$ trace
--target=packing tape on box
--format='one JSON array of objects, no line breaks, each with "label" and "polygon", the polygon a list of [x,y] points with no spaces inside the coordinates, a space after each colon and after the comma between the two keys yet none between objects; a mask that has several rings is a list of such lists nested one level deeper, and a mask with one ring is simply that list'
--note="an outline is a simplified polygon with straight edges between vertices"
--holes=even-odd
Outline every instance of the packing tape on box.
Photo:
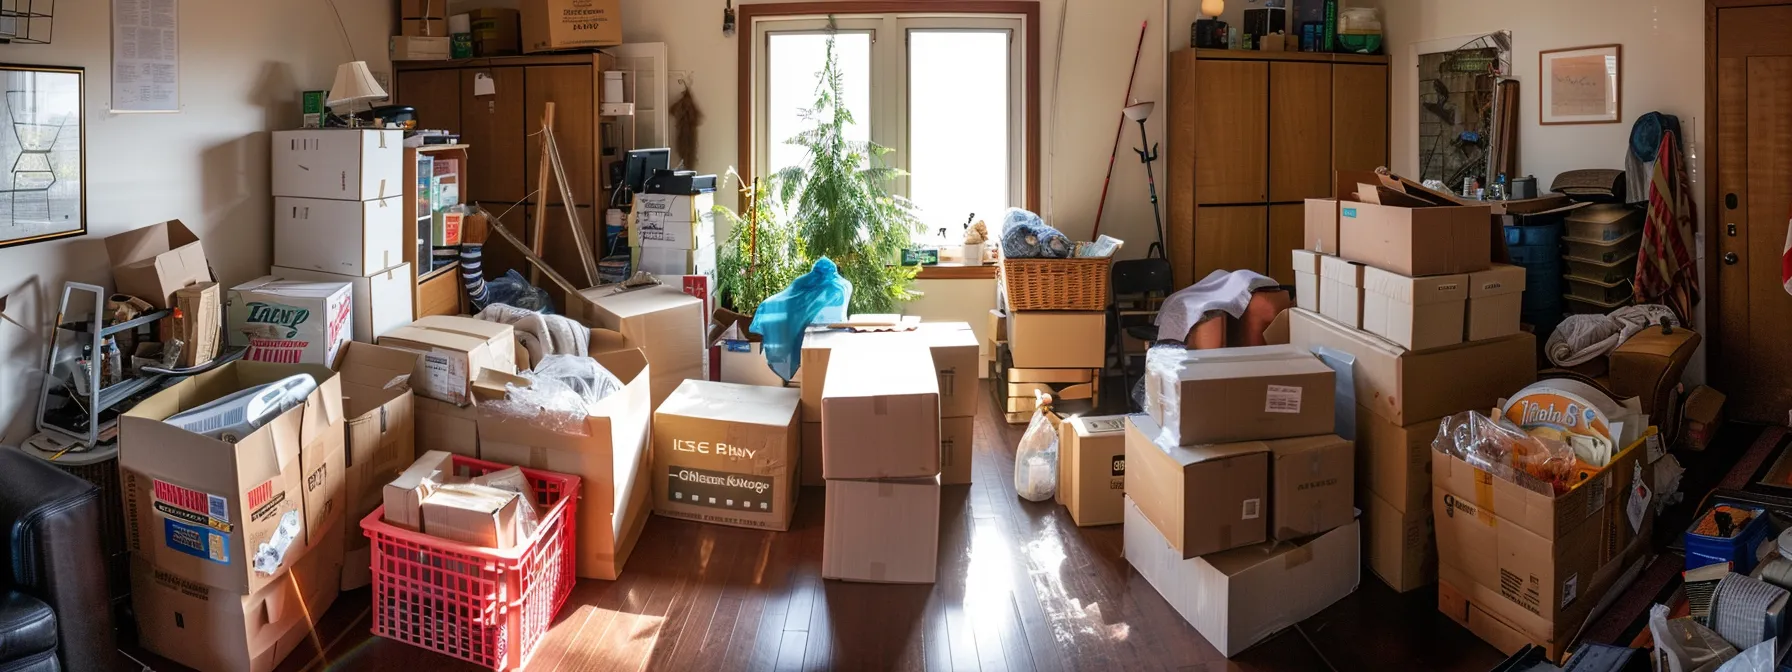
[{"label": "packing tape on box", "polygon": [[1314,555],[1312,544],[1297,547],[1283,555],[1285,569],[1292,569],[1305,564],[1313,559]]},{"label": "packing tape on box", "polygon": [[1473,473],[1476,499],[1476,516],[1483,524],[1491,526],[1495,524],[1492,510],[1493,500],[1493,478],[1491,474],[1483,470],[1476,468]]}]

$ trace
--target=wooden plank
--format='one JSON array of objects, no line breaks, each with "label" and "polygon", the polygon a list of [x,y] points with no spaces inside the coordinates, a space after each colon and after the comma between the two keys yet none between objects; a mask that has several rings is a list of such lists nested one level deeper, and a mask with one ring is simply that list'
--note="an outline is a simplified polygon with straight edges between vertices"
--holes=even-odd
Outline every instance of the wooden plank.
[{"label": "wooden plank", "polygon": [[1270,64],[1269,101],[1269,201],[1285,202],[1330,196],[1334,186],[1332,156],[1333,134],[1333,66],[1327,63],[1275,62]]},{"label": "wooden plank", "polygon": [[1196,241],[1195,271],[1197,278],[1203,277],[1215,270],[1233,271],[1250,270],[1267,275],[1268,211],[1267,206],[1200,207],[1195,233]]},{"label": "wooden plank", "polygon": [[1261,203],[1268,199],[1269,69],[1267,63],[1235,61],[1197,61],[1193,101],[1197,107],[1194,143],[1198,150],[1195,166],[1195,196],[1199,205]]},{"label": "wooden plank", "polygon": [[1196,142],[1202,115],[1196,101],[1196,57],[1191,49],[1171,53],[1166,129],[1167,143],[1164,155],[1166,170],[1164,190],[1166,194],[1166,257],[1171,262],[1175,286],[1178,290],[1193,283],[1193,234],[1196,205],[1195,172],[1198,150]]}]

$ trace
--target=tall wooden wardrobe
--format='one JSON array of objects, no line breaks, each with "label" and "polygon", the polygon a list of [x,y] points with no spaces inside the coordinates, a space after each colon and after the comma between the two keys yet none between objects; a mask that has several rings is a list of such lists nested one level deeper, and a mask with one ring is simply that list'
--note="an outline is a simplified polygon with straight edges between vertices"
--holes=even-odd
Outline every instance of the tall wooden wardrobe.
[{"label": "tall wooden wardrobe", "polygon": [[1389,60],[1385,56],[1220,50],[1184,50],[1171,53],[1167,135],[1167,251],[1178,287],[1188,286],[1214,270],[1253,270],[1292,285],[1291,251],[1301,244],[1306,199],[1333,197],[1335,170],[1371,170],[1388,164]]}]

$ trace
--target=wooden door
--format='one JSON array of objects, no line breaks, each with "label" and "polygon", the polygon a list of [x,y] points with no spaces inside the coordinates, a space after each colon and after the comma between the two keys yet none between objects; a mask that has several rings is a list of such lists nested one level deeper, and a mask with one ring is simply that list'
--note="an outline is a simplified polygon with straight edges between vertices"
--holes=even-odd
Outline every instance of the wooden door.
[{"label": "wooden door", "polygon": [[[522,201],[528,193],[524,181],[525,172],[524,73],[521,67],[462,69],[460,76],[462,138],[469,146],[469,200],[513,203]],[[474,82],[480,75],[492,79],[494,95],[476,96]]]},{"label": "wooden door", "polygon": [[[483,249],[482,274],[489,281],[503,276],[508,270],[517,270],[526,278],[531,267],[520,251],[495,234],[490,234]],[[524,204],[513,203],[484,202],[483,206],[501,219],[502,225],[526,245],[533,245],[532,230],[527,219],[528,211]],[[498,226],[499,222],[491,222],[490,226]]]},{"label": "wooden door", "polygon": [[1222,206],[1199,208],[1195,228],[1195,278],[1197,282],[1215,270],[1251,270],[1267,276],[1268,208],[1264,206]]},{"label": "wooden door", "polygon": [[1266,203],[1268,199],[1268,164],[1269,64],[1264,62],[1216,60],[1198,60],[1195,67],[1194,96],[1195,198],[1199,205]]},{"label": "wooden door", "polygon": [[1333,134],[1333,167],[1339,171],[1371,171],[1388,164],[1389,126],[1389,90],[1388,67],[1383,65],[1336,64],[1333,69],[1333,102],[1332,112]]},{"label": "wooden door", "polygon": [[1702,227],[1712,248],[1709,277],[1715,286],[1705,287],[1706,313],[1712,320],[1713,383],[1730,397],[1726,411],[1732,419],[1783,423],[1792,404],[1792,350],[1787,344],[1792,329],[1792,299],[1781,283],[1782,251],[1787,234],[1787,213],[1792,211],[1792,42],[1783,37],[1792,29],[1792,5],[1717,9],[1716,39],[1711,45],[1715,58],[1715,111],[1717,177],[1707,194],[1710,226]]},{"label": "wooden door", "polygon": [[[526,186],[531,192],[537,188],[541,143],[533,134],[540,130],[542,113],[548,101],[556,103],[555,134],[574,202],[578,205],[594,205],[597,191],[596,168],[598,150],[595,126],[596,115],[594,89],[595,68],[589,65],[566,65],[562,66],[533,66],[526,68],[527,105],[524,118],[532,138],[525,145]],[[532,203],[562,203],[558,189],[550,178],[550,194],[539,195]]]},{"label": "wooden door", "polygon": [[413,70],[396,73],[396,103],[415,108],[420,128],[445,130],[459,132],[461,128],[461,86],[460,73],[455,70]]},{"label": "wooden door", "polygon": [[1293,251],[1302,247],[1305,223],[1305,204],[1270,205],[1268,224],[1268,275],[1282,284],[1291,286],[1295,284],[1292,256]]},{"label": "wooden door", "polygon": [[1332,152],[1333,132],[1332,65],[1328,63],[1272,62],[1270,66],[1269,123],[1269,202],[1286,203],[1329,196],[1333,190]]},{"label": "wooden door", "polygon": [[[563,206],[555,205],[548,207],[545,228],[543,257],[554,270],[576,286],[587,286],[586,277]],[[588,244],[595,245],[594,209],[590,207],[581,206],[576,208],[581,229]],[[563,292],[544,276],[540,284],[559,305],[563,305]],[[524,209],[531,231],[533,227],[536,206],[528,206]],[[527,277],[530,268],[526,266],[519,270]],[[592,252],[594,259],[602,257],[598,250]]]}]

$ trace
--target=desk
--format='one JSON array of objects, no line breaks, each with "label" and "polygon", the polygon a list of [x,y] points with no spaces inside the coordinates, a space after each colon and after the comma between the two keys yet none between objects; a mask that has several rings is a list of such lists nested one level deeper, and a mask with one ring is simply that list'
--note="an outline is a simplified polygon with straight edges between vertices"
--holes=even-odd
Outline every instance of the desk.
[{"label": "desk", "polygon": [[[993,337],[989,332],[989,312],[996,308],[997,267],[993,265],[970,266],[959,264],[941,264],[921,267],[911,289],[922,294],[907,304],[903,313],[920,317],[925,321],[955,321],[968,323],[978,339],[983,360],[990,361],[994,355],[990,341]],[[986,366],[980,367],[979,378],[988,377]]]}]

